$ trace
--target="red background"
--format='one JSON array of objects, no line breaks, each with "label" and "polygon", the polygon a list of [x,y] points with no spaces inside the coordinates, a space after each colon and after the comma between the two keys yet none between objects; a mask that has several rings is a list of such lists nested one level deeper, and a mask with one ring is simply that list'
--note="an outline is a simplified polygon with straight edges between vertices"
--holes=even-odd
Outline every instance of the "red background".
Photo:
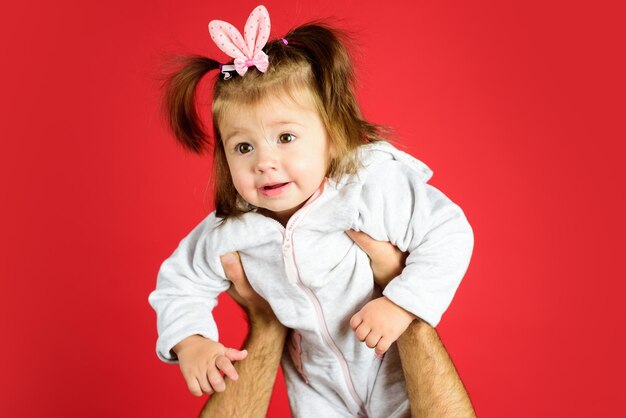
[{"label": "red background", "polygon": [[[438,328],[481,417],[563,417],[616,416],[621,408],[625,363],[624,170],[624,13],[606,2],[396,1],[267,0],[275,37],[310,19],[335,15],[340,25],[358,33],[359,96],[368,119],[394,127],[399,142],[434,170],[433,183],[462,207],[475,230],[476,243],[472,263],[452,305]],[[178,243],[212,208],[207,186],[211,161],[182,152],[168,133],[158,111],[159,59],[170,53],[197,53],[226,59],[211,42],[206,26],[211,19],[228,20],[240,28],[257,1],[66,1],[4,4],[0,19],[2,67],[0,180],[2,193],[0,287],[0,417],[187,417],[196,415],[204,401],[189,394],[177,366],[161,364],[154,351],[156,336],[155,316],[146,299],[155,285],[157,269]],[[246,333],[242,314],[228,298],[221,298],[217,313],[226,344],[240,345]],[[269,416],[288,416],[284,383],[278,380]]]}]

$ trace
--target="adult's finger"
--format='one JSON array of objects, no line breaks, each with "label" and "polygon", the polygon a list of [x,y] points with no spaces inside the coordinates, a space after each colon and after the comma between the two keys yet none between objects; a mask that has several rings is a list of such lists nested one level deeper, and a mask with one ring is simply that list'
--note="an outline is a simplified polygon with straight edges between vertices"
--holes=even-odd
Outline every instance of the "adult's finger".
[{"label": "adult's finger", "polygon": [[345,233],[368,255],[374,276],[375,282],[383,289],[391,280],[399,275],[404,268],[407,254],[403,252],[395,246],[389,242],[375,240],[363,232],[358,232],[353,230],[349,230]]},{"label": "adult's finger", "polygon": [[375,244],[380,243],[375,240],[365,233],[353,230],[347,230],[346,232],[349,237],[371,258],[375,253],[379,251],[380,247]]},{"label": "adult's finger", "polygon": [[247,306],[257,304],[259,303],[258,294],[254,291],[249,282],[246,275],[238,252],[231,253],[228,253],[220,257],[226,276],[233,284],[234,288],[234,292],[229,292],[234,299],[240,304]]},{"label": "adult's finger", "polygon": [[269,317],[275,317],[275,316],[268,302],[257,293],[250,284],[246,275],[238,251],[232,253],[228,253],[220,257],[224,271],[227,277],[232,283],[231,287],[228,290],[229,295],[252,316],[261,315]]},{"label": "adult's finger", "polygon": [[228,253],[220,257],[223,268],[226,275],[228,279],[234,283],[238,283],[246,279],[245,273],[238,252],[231,252],[233,253]]},{"label": "adult's finger", "polygon": [[244,298],[246,292],[244,283],[247,283],[247,279],[238,252],[234,252],[232,253],[228,253],[220,257],[221,262],[226,276],[232,283],[227,292],[239,305],[245,307],[248,305],[246,300]]}]

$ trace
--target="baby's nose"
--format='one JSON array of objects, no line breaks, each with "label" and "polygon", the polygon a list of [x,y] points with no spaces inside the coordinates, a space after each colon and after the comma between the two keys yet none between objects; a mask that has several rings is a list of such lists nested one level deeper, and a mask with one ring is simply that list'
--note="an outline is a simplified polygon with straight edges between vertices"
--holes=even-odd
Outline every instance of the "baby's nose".
[{"label": "baby's nose", "polygon": [[278,158],[276,154],[270,150],[264,150],[257,153],[257,157],[256,166],[257,170],[261,172],[265,172],[269,170],[277,170],[279,163]]}]

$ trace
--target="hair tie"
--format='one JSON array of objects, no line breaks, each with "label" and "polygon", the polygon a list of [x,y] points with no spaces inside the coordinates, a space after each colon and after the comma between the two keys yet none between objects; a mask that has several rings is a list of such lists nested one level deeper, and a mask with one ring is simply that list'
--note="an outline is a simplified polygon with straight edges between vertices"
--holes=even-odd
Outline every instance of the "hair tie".
[{"label": "hair tie", "polygon": [[285,38],[281,38],[281,39],[284,44],[284,45],[288,45],[288,42]]},{"label": "hair tie", "polygon": [[248,67],[255,66],[260,72],[266,72],[269,64],[268,56],[262,50],[268,40],[271,28],[269,15],[265,6],[259,6],[252,11],[248,18],[244,30],[244,37],[232,24],[218,20],[212,20],[209,24],[209,31],[213,40],[220,49],[229,56],[234,58],[234,66],[228,66],[225,65],[221,67],[222,72],[227,71],[226,67],[232,67],[242,77],[247,71]]},{"label": "hair tie", "polygon": [[237,71],[236,70],[235,65],[220,64],[219,68],[221,73],[223,74],[223,79],[226,80],[230,79],[232,76],[231,72]]}]

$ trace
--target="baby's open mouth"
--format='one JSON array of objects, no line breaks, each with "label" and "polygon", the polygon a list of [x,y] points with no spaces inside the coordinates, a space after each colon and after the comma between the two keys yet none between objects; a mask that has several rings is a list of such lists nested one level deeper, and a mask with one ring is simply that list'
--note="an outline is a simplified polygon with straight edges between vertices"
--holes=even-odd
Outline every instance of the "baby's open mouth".
[{"label": "baby's open mouth", "polygon": [[288,183],[276,183],[278,184],[268,185],[263,187],[264,190],[269,190],[278,188],[283,186],[287,184]]}]

